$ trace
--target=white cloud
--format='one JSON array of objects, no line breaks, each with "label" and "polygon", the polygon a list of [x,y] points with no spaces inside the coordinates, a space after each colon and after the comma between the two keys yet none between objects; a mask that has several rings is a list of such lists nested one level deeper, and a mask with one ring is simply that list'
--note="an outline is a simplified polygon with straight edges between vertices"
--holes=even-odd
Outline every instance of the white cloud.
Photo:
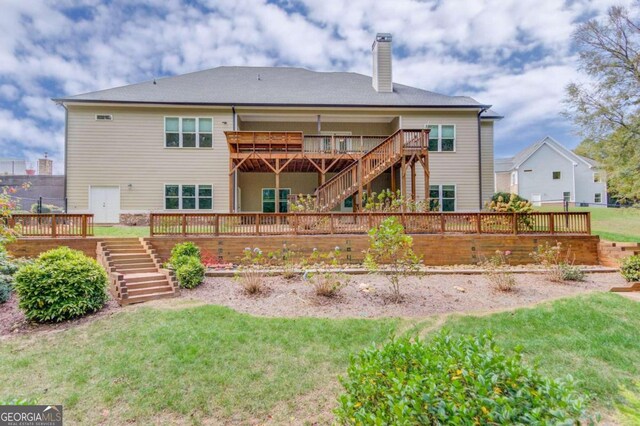
[{"label": "white cloud", "polygon": [[[376,32],[393,32],[395,49],[394,76],[398,82],[445,93],[472,95],[508,117],[497,126],[498,149],[508,151],[514,138],[526,136],[546,125],[567,130],[559,115],[565,84],[578,77],[570,47],[570,36],[578,20],[603,14],[615,0],[579,0],[568,2],[553,0],[424,0],[369,1],[365,0],[300,0],[289,3],[296,11],[287,10],[262,0],[200,0],[201,7],[175,0],[148,0],[134,4],[126,0],[115,0],[107,5],[95,0],[34,1],[4,0],[0,17],[0,83],[0,151],[29,154],[48,149],[55,158],[62,159],[64,113],[50,101],[50,97],[86,92],[146,80],[162,74],[177,74],[223,65],[289,65],[321,70],[342,69],[370,74],[370,45]],[[66,8],[84,8],[86,18],[73,20],[65,14]]]}]

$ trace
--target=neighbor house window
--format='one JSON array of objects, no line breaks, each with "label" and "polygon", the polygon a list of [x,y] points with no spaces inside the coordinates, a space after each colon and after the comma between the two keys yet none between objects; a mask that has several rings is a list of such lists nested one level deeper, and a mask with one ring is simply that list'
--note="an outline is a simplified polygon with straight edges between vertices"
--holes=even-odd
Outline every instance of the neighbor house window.
[{"label": "neighbor house window", "polygon": [[553,170],[552,175],[553,180],[557,180],[561,179],[561,172],[559,171],[554,171]]},{"label": "neighbor house window", "polygon": [[456,189],[455,185],[430,185],[430,206],[431,210],[447,212],[455,211],[456,207]]},{"label": "neighbor house window", "polygon": [[[262,211],[265,213],[276,213],[276,203],[275,196],[276,192],[275,188],[262,188]],[[286,213],[288,210],[288,199],[291,192],[290,188],[281,188],[279,191],[279,206],[278,213]]]},{"label": "neighbor house window", "polygon": [[571,193],[569,192],[563,192],[563,200],[566,202],[570,202],[571,200]]},{"label": "neighbor house window", "polygon": [[213,208],[212,197],[212,185],[203,185],[187,184],[183,185],[175,184],[167,184],[165,187],[165,209],[170,210],[193,210],[197,209],[204,210],[210,210]]},{"label": "neighbor house window", "polygon": [[594,202],[597,203],[601,203],[602,201],[602,197],[601,193],[595,193],[594,196]]},{"label": "neighbor house window", "polygon": [[593,175],[593,181],[594,183],[598,183],[601,182],[601,177],[599,172],[594,172]]},{"label": "neighbor house window", "polygon": [[212,118],[198,118],[176,117],[165,117],[165,147],[172,148],[211,148],[212,144],[213,122]]},{"label": "neighbor house window", "polygon": [[428,151],[450,152],[455,151],[455,125],[430,125],[426,127],[430,130],[429,135]]}]

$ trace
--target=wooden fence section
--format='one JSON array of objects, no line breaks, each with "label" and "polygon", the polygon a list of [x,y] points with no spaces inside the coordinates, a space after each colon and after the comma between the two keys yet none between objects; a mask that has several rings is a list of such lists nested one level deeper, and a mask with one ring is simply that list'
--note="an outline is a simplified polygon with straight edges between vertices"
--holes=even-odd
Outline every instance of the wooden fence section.
[{"label": "wooden fence section", "polygon": [[93,214],[15,214],[5,219],[6,223],[11,227],[17,230],[18,234],[22,237],[82,237],[93,236]]},{"label": "wooden fence section", "polygon": [[590,212],[492,213],[488,212],[472,213],[360,213],[290,213],[284,214],[242,213],[220,214],[182,213],[150,213],[150,236],[157,236],[279,235],[308,235],[363,234],[386,218],[392,216],[397,216],[409,234],[502,234],[507,235],[530,234],[558,234],[591,235]]}]

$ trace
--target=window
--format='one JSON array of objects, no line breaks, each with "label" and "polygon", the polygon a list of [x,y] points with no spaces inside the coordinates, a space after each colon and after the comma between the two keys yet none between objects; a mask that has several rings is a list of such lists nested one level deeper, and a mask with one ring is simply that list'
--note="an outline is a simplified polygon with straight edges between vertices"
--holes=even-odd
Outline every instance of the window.
[{"label": "window", "polygon": [[113,120],[113,116],[110,114],[96,114],[95,119],[98,121],[111,121]]},{"label": "window", "polygon": [[570,202],[571,200],[571,193],[569,192],[563,192],[563,198],[564,202]]},{"label": "window", "polygon": [[344,208],[348,208],[352,209],[353,207],[353,196],[350,196],[344,200],[343,205]]},{"label": "window", "polygon": [[[262,188],[262,211],[265,213],[275,213],[275,188]],[[283,189],[281,188],[279,192],[279,213],[286,213],[288,210],[288,198],[291,192],[291,190],[287,188]]]},{"label": "window", "polygon": [[553,170],[552,175],[553,180],[557,180],[561,179],[561,172],[559,171],[554,171]]},{"label": "window", "polygon": [[430,206],[431,210],[447,212],[455,211],[456,205],[455,197],[456,193],[456,189],[455,185],[430,185]]},{"label": "window", "polygon": [[428,151],[451,152],[455,151],[455,125],[430,125],[426,127],[430,130],[429,135]]},{"label": "window", "polygon": [[602,197],[601,193],[595,193],[594,196],[594,203],[601,203],[602,201]]},{"label": "window", "polygon": [[212,185],[197,185],[191,184],[185,185],[169,184],[165,186],[165,209],[170,210],[193,210],[197,209],[204,210],[210,210],[213,208],[212,199]]},{"label": "window", "polygon": [[193,118],[171,117],[165,117],[165,147],[170,148],[212,148],[213,122],[211,118]]},{"label": "window", "polygon": [[593,175],[593,181],[594,183],[598,183],[601,182],[601,176],[599,172],[594,172]]}]

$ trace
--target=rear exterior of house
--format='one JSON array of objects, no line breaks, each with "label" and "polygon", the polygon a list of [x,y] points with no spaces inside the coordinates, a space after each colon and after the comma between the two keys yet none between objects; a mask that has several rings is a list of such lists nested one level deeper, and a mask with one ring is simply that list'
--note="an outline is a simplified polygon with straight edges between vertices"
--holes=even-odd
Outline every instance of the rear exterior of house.
[{"label": "rear exterior of house", "polygon": [[225,67],[55,100],[66,107],[66,191],[69,212],[93,212],[96,223],[145,223],[148,212],[289,212],[291,200],[298,194],[313,194],[323,211],[352,211],[358,208],[363,193],[391,189],[417,199],[429,198],[436,208],[445,211],[477,211],[494,192],[493,125],[500,117],[487,106],[467,97],[451,97],[393,83],[391,79],[391,36],[379,33],[373,46],[373,77],[350,73],[322,73],[293,68]]},{"label": "rear exterior of house", "polygon": [[495,186],[496,192],[508,192],[515,193],[529,200],[536,206],[555,204],[561,204],[565,202],[578,206],[606,206],[608,201],[607,197],[606,176],[595,161],[575,154],[549,136],[526,148],[515,156],[507,159],[497,159],[495,163]]}]

